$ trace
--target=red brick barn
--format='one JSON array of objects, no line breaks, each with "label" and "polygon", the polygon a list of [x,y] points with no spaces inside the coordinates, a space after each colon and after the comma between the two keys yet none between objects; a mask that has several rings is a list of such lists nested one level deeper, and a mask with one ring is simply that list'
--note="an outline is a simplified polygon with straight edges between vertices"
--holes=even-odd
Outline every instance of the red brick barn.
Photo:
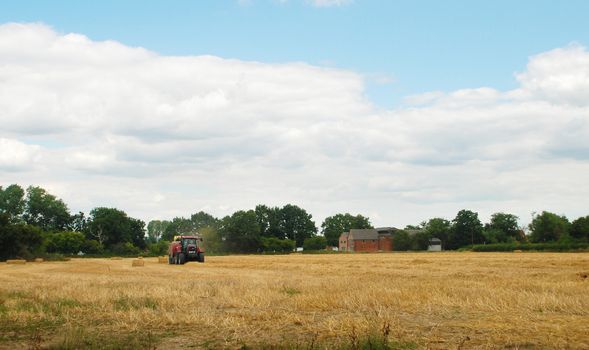
[{"label": "red brick barn", "polygon": [[391,228],[380,228],[376,229],[353,229],[348,232],[342,233],[339,240],[339,251],[362,252],[368,252],[389,251],[393,251],[392,234],[397,229]]}]

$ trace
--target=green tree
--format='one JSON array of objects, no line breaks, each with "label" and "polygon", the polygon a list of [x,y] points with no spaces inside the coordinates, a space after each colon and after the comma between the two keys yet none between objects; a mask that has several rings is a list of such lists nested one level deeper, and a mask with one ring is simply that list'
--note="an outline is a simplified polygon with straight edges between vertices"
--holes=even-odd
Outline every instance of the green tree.
[{"label": "green tree", "polygon": [[339,246],[339,238],[342,233],[350,231],[352,229],[366,229],[373,228],[368,217],[365,217],[359,214],[355,216],[348,213],[343,214],[338,214],[325,218],[321,226],[323,234],[327,241],[327,244],[331,246]]},{"label": "green tree", "polygon": [[222,219],[220,226],[219,233],[223,241],[227,251],[232,252],[249,253],[258,251],[261,246],[261,241],[260,228],[257,222],[255,213],[252,209],[248,211],[238,211],[233,214]]},{"label": "green tree", "polygon": [[41,253],[43,240],[42,231],[37,227],[20,223],[16,224],[10,223],[10,216],[3,212],[0,216],[0,260],[4,260],[12,258],[22,258],[29,259]]},{"label": "green tree", "polygon": [[317,229],[311,215],[309,214],[303,209],[295,205],[287,204],[280,211],[280,227],[282,232],[284,232],[286,238],[295,241],[298,246],[302,246],[305,239],[315,236]]},{"label": "green tree", "polygon": [[145,248],[145,225],[143,221],[129,217],[124,211],[114,208],[99,207],[91,210],[86,231],[87,238],[96,240],[105,247],[111,249],[117,244],[129,243],[140,248]]},{"label": "green tree", "polygon": [[293,251],[295,247],[295,241],[291,240],[283,239],[279,239],[275,237],[261,237],[262,249],[266,252],[284,252],[284,253]]},{"label": "green tree", "polygon": [[84,250],[85,245],[86,241],[85,237],[83,233],[77,232],[66,231],[62,232],[48,233],[46,237],[46,248],[47,252],[52,253],[74,254]]},{"label": "green tree", "polygon": [[210,227],[205,227],[199,230],[204,242],[204,247],[207,253],[211,253],[216,254],[224,252],[223,242],[219,234],[217,229]]},{"label": "green tree", "polygon": [[256,218],[261,230],[261,235],[264,237],[274,237],[280,239],[285,239],[285,233],[282,229],[281,224],[281,217],[282,219],[281,210],[279,207],[269,207],[265,205],[257,205],[255,209]]},{"label": "green tree", "polygon": [[148,246],[148,250],[150,255],[155,256],[167,255],[167,253],[169,246],[169,242],[163,240],[159,240],[161,241],[149,243]]},{"label": "green tree", "polygon": [[184,234],[194,234],[195,229],[191,220],[183,217],[175,217],[170,221],[166,223],[164,232],[160,239],[163,239],[168,241],[172,241],[174,236]]},{"label": "green tree", "polygon": [[419,230],[414,230],[413,235],[411,235],[411,246],[412,250],[427,250],[427,249],[429,245],[429,241],[431,237],[427,230],[421,229]]},{"label": "green tree", "polygon": [[394,233],[392,240],[393,240],[393,250],[398,251],[406,251],[410,249],[412,244],[410,235],[406,231],[402,230],[399,230]]},{"label": "green tree", "polygon": [[148,241],[151,243],[155,243],[159,241],[161,241],[160,240],[164,234],[168,225],[169,225],[169,221],[163,220],[152,220],[148,223],[147,227],[147,231]]},{"label": "green tree", "polygon": [[190,220],[195,231],[199,231],[204,228],[210,227],[211,228],[217,228],[219,224],[219,220],[215,217],[203,211],[199,211],[199,212],[192,214]]},{"label": "green tree", "polygon": [[531,234],[531,241],[535,243],[544,242],[556,241],[568,234],[570,224],[568,220],[565,216],[560,216],[550,212],[544,211],[539,215],[535,215],[532,221],[529,225],[529,227]]},{"label": "green tree", "polygon": [[476,244],[482,244],[484,241],[483,226],[478,217],[478,213],[467,210],[460,210],[456,217],[452,222],[452,228],[450,232],[447,247],[449,249],[455,249],[466,246]]},{"label": "green tree", "polygon": [[521,241],[523,238],[521,231],[518,225],[518,218],[516,215],[498,212],[492,215],[489,223],[485,225],[485,237],[487,238],[487,242],[494,243],[499,243],[517,240]]},{"label": "green tree", "polygon": [[83,232],[86,230],[87,220],[84,213],[80,211],[78,214],[71,215],[71,219],[69,227],[68,227],[70,231],[79,232]]},{"label": "green tree", "polygon": [[303,250],[308,251],[324,250],[325,249],[327,245],[327,241],[325,237],[321,236],[317,236],[313,237],[310,237],[305,239],[303,243]]},{"label": "green tree", "polygon": [[23,217],[26,223],[32,225],[40,227],[43,231],[62,231],[68,228],[71,221],[71,217],[68,209],[66,205],[61,199],[57,199],[54,195],[49,194],[44,188],[31,186],[27,188],[25,207]]},{"label": "green tree", "polygon": [[580,240],[585,240],[585,241],[589,240],[589,216],[584,216],[586,217],[581,217],[573,221],[571,225],[570,234],[573,238]]},{"label": "green tree", "polygon": [[445,249],[447,244],[451,229],[452,224],[448,220],[441,218],[432,218],[426,223],[425,228],[426,231],[431,238],[439,238],[442,242],[442,248]]},{"label": "green tree", "polygon": [[24,197],[24,190],[20,186],[16,184],[12,184],[4,189],[0,185],[0,214],[7,214],[11,223],[15,223],[19,222],[23,213],[25,204]]}]

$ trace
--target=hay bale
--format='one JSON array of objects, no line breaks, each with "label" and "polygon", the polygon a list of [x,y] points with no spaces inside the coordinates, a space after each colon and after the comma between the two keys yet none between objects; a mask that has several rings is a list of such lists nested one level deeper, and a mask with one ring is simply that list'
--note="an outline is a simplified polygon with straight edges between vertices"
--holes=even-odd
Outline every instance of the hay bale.
[{"label": "hay bale", "polygon": [[34,262],[37,263],[45,262],[44,261],[44,259],[42,258],[35,258]]},{"label": "hay bale", "polygon": [[122,260],[122,257],[112,257],[109,259],[114,260]]},{"label": "hay bale", "polygon": [[158,257],[158,263],[162,263],[167,264],[168,262],[168,257],[166,256],[162,256],[164,257]]},{"label": "hay bale", "polygon": [[26,264],[26,260],[22,259],[10,259],[5,262],[8,264],[20,264],[18,265]]},{"label": "hay bale", "polygon": [[144,260],[141,258],[137,259],[134,259],[132,262],[132,266],[135,267],[140,267],[144,266]]},{"label": "hay bale", "polygon": [[515,250],[512,252],[517,253],[522,253],[522,250]]}]

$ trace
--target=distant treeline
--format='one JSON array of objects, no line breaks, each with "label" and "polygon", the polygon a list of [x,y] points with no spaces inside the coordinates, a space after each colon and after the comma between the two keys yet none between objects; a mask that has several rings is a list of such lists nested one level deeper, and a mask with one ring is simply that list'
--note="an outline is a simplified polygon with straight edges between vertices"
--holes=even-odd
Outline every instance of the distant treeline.
[{"label": "distant treeline", "polygon": [[[24,190],[21,186],[14,184],[4,188],[0,185],[0,260],[19,257],[27,259],[55,254],[73,255],[79,252],[92,255],[134,255],[143,254],[160,255],[166,253],[168,243],[174,235],[198,232],[204,237],[206,248],[209,253],[272,253],[291,252],[297,247],[302,247],[306,250],[321,250],[328,246],[337,247],[340,234],[351,229],[373,228],[369,218],[359,214],[340,213],[326,218],[321,225],[320,233],[310,214],[296,205],[288,204],[282,207],[256,206],[254,210],[241,210],[220,219],[202,211],[192,214],[189,218],[177,217],[170,220],[152,220],[147,225],[141,220],[130,217],[122,210],[114,208],[96,207],[87,214],[81,212],[72,214],[64,202],[40,187],[31,186]],[[512,214],[502,213],[493,214],[489,223],[484,224],[479,220],[477,212],[461,209],[453,220],[434,218],[396,232],[393,238],[394,250],[426,250],[431,238],[440,238],[445,251],[468,247],[478,250],[509,250],[510,246],[531,249],[529,243],[544,243],[546,247],[560,247],[550,250],[574,249],[585,247],[589,239],[589,216],[578,218],[571,223],[566,217],[548,212],[535,215],[528,228],[528,236],[518,224],[518,217]]]}]

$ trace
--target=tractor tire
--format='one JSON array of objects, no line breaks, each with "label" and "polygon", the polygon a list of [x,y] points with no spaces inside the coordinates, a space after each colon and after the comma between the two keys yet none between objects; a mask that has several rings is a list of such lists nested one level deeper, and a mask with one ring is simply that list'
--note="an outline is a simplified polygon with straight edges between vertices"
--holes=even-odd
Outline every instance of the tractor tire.
[{"label": "tractor tire", "polygon": [[183,263],[184,265],[186,261],[184,253],[180,253],[179,256],[179,264],[183,265]]},{"label": "tractor tire", "polygon": [[174,264],[178,265],[179,263],[179,256],[176,254],[174,257]]},{"label": "tractor tire", "polygon": [[203,253],[199,253],[197,257],[197,261],[201,263],[204,263],[205,261],[205,255]]}]

